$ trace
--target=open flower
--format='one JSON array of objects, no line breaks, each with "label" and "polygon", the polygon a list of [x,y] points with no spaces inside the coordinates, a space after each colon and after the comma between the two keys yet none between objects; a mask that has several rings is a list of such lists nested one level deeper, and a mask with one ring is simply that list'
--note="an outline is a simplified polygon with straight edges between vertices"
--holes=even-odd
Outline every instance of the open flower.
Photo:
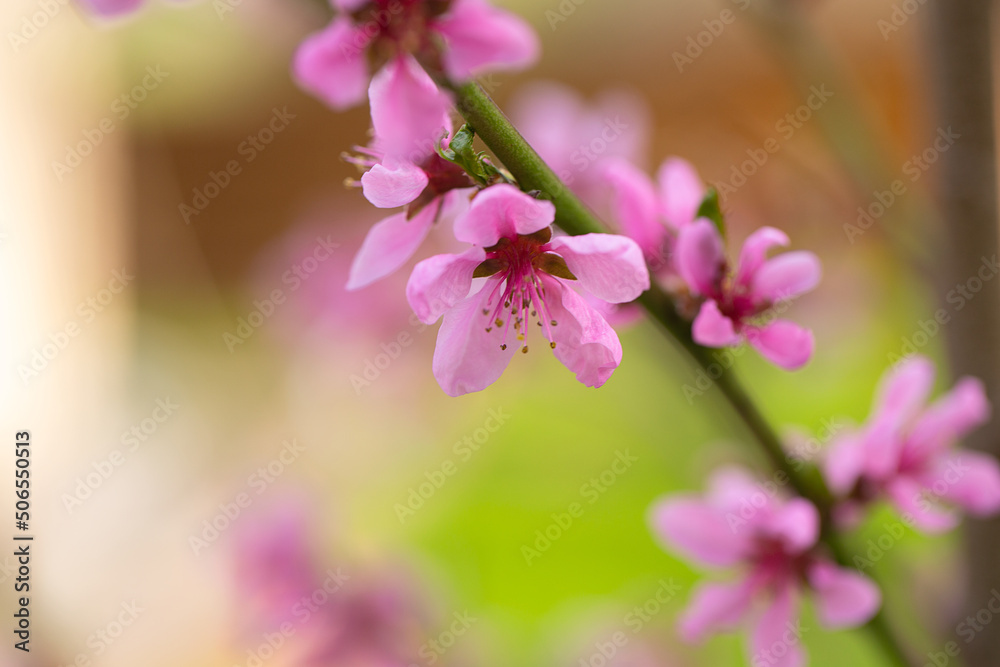
[{"label": "open flower", "polygon": [[707,189],[691,164],[681,158],[671,157],[663,162],[658,172],[656,184],[641,170],[627,160],[620,158],[609,159],[601,169],[604,177],[613,189],[612,215],[623,233],[638,242],[653,272],[666,276],[676,272],[672,260],[677,236],[682,229],[694,223]]},{"label": "open flower", "polygon": [[900,511],[912,517],[914,525],[930,533],[951,529],[957,522],[956,513],[950,508],[958,507],[980,517],[1000,511],[1000,468],[994,458],[979,452],[954,450],[953,445],[967,433],[988,420],[990,409],[981,381],[970,377],[962,378],[951,391],[927,407],[935,372],[933,364],[926,358],[917,356],[901,363],[883,378],[869,420],[858,431],[845,434],[834,441],[824,460],[824,473],[831,490],[846,501],[840,509],[843,516],[855,514],[858,507],[878,498],[888,499]]},{"label": "open flower", "polygon": [[[539,49],[537,39],[530,27],[513,14],[494,8],[483,0],[331,0],[339,14],[326,29],[307,38],[297,50],[293,70],[300,85],[338,111],[360,103],[368,90],[376,133],[386,138],[385,149],[396,156],[407,156],[434,138],[451,103],[417,62],[439,63],[445,75],[454,82],[464,82],[489,70],[524,68],[536,60]],[[377,64],[374,78],[370,74],[370,62]]]},{"label": "open flower", "polygon": [[474,246],[460,255],[437,255],[417,264],[407,286],[407,299],[420,320],[429,325],[444,315],[433,360],[434,375],[446,393],[455,396],[484,389],[498,379],[518,348],[527,353],[527,327],[534,318],[557,358],[587,386],[602,386],[621,362],[622,350],[617,336],[606,320],[573,289],[574,285],[600,299],[614,303],[630,302],[649,287],[649,275],[638,246],[626,237],[602,234],[552,238],[551,227],[556,210],[550,202],[536,200],[511,185],[501,184],[484,189],[474,199],[468,212],[455,221],[455,233],[458,240]]},{"label": "open flower", "polygon": [[787,306],[787,301],[814,288],[819,282],[821,271],[818,258],[809,251],[786,252],[768,260],[767,253],[772,247],[789,245],[786,233],[771,227],[761,228],[749,236],[742,247],[736,272],[731,273],[724,254],[722,238],[714,224],[706,219],[699,219],[681,229],[677,239],[676,262],[678,271],[693,293],[706,298],[693,324],[692,335],[697,343],[710,347],[735,346],[746,340],[772,363],[791,371],[803,366],[811,356],[814,344],[812,332],[786,320],[774,319],[775,315]]},{"label": "open flower", "polygon": [[867,622],[879,609],[882,595],[872,581],[855,571],[839,567],[818,552],[819,516],[815,507],[803,498],[781,499],[773,489],[758,483],[742,469],[724,469],[711,476],[707,498],[684,496],[662,500],[653,507],[651,517],[652,529],[664,542],[693,561],[715,568],[739,566],[743,575],[734,582],[703,584],[695,593],[679,624],[680,635],[687,641],[699,641],[714,633],[731,631],[756,613],[750,644],[751,663],[793,667],[806,664],[800,634],[796,632],[799,598],[806,593],[811,593],[821,623],[831,629],[853,627]]},{"label": "open flower", "polygon": [[404,211],[390,216],[375,224],[367,235],[352,264],[347,288],[352,290],[361,288],[394,272],[410,259],[424,240],[435,222],[443,218],[453,218],[466,208],[470,190],[475,184],[462,168],[432,152],[417,163],[390,157],[375,149],[357,148],[361,156],[347,159],[360,167],[369,169],[361,177],[360,181],[365,197],[378,208],[407,207]]}]

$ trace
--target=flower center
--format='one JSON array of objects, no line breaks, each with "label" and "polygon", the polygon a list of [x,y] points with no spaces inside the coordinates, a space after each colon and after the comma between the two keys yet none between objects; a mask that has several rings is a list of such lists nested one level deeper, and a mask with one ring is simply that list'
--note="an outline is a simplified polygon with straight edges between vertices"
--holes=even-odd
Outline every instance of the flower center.
[{"label": "flower center", "polygon": [[509,332],[513,329],[517,340],[523,343],[522,353],[529,351],[526,342],[528,320],[535,318],[551,348],[556,348],[551,329],[559,324],[552,316],[546,302],[547,297],[545,286],[539,275],[543,273],[564,279],[575,280],[562,258],[548,251],[548,243],[551,239],[551,227],[529,235],[519,235],[513,238],[502,238],[497,244],[486,249],[486,259],[477,268],[474,277],[492,277],[485,289],[492,290],[482,310],[485,321],[485,330],[490,333],[495,327],[504,329],[500,348],[506,351]]},{"label": "flower center", "polygon": [[446,12],[452,0],[372,0],[350,14],[371,48],[370,54],[376,68],[401,53],[409,53],[432,62],[437,60],[437,45],[430,39],[427,25],[429,21]]}]

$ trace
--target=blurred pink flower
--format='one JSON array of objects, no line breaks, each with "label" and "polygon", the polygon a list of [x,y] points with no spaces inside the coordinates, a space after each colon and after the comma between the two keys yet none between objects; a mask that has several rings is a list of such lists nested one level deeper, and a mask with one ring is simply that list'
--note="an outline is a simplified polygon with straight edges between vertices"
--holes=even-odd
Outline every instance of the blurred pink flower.
[{"label": "blurred pink flower", "polygon": [[[440,62],[444,72],[453,82],[464,82],[489,70],[525,68],[537,59],[539,47],[534,31],[518,17],[489,5],[485,0],[449,0],[445,2],[426,0],[333,0],[332,4],[340,13],[326,29],[307,38],[295,53],[293,72],[300,85],[338,111],[359,104],[368,90],[375,130],[384,140],[383,149],[395,156],[409,156],[435,137],[441,118],[447,114],[451,102],[417,62]],[[369,59],[381,64],[374,77],[370,77]]]},{"label": "blurred pink flower", "polygon": [[607,91],[590,104],[570,87],[550,82],[535,82],[522,87],[508,106],[509,114],[518,130],[566,185],[592,205],[596,204],[597,192],[603,189],[602,166],[609,158],[620,158],[633,163],[644,164],[649,143],[649,112],[642,100],[625,91]]},{"label": "blurred pink flower", "polygon": [[677,234],[684,228],[694,223],[699,208],[708,191],[692,165],[681,158],[672,157],[663,162],[659,170],[656,184],[641,170],[625,159],[610,159],[602,169],[602,174],[613,189],[612,204],[612,217],[623,233],[636,241],[642,249],[654,273],[668,275],[676,272],[672,260]]},{"label": "blurred pink flower", "polygon": [[[459,241],[474,244],[465,254],[434,256],[416,265],[407,287],[407,297],[419,320],[430,325],[444,315],[433,360],[434,375],[445,392],[453,397],[483,389],[498,379],[520,345],[509,339],[512,328],[518,342],[526,340],[528,320],[535,316],[556,357],[587,386],[602,386],[621,362],[622,349],[616,334],[600,314],[569,286],[572,281],[601,300],[617,303],[632,301],[649,287],[649,275],[638,246],[626,237],[602,234],[552,238],[551,227],[556,210],[550,202],[536,200],[511,185],[502,184],[486,188],[475,197],[468,212],[455,221],[455,234]],[[470,295],[475,278],[488,278]]]},{"label": "blurred pink flower", "polygon": [[911,516],[915,525],[928,533],[951,529],[957,522],[957,515],[945,506],[959,507],[977,516],[988,516],[1000,510],[1000,467],[994,458],[979,452],[953,450],[952,446],[966,434],[989,419],[991,411],[981,381],[970,377],[961,378],[951,391],[927,406],[936,370],[930,360],[919,356],[903,361],[883,377],[868,421],[859,431],[840,436],[832,444],[824,460],[824,473],[832,491],[846,500],[840,511],[843,516],[857,515],[857,507],[880,497],[888,499],[898,510]]},{"label": "blurred pink flower", "polygon": [[446,160],[433,151],[416,163],[386,156],[376,149],[357,148],[362,157],[348,158],[358,166],[369,168],[360,179],[365,197],[378,208],[392,208],[406,206],[406,210],[384,219],[373,226],[366,237],[352,264],[347,289],[356,290],[384,277],[397,270],[411,258],[426,237],[434,223],[444,218],[452,219],[466,209],[475,184],[462,168]]},{"label": "blurred pink flower", "polygon": [[[145,0],[80,0],[84,7],[94,14],[104,17],[118,17],[135,11],[139,9],[145,4]],[[175,2],[178,0],[171,0]]]},{"label": "blurred pink flower", "polygon": [[770,227],[761,228],[749,236],[742,247],[735,275],[730,275],[723,248],[723,240],[714,224],[706,219],[700,219],[680,229],[676,250],[676,269],[695,294],[706,297],[693,324],[692,335],[697,343],[710,347],[735,346],[746,340],[772,363],[791,371],[803,366],[811,357],[814,346],[812,332],[786,320],[774,319],[775,315],[786,307],[787,301],[814,288],[820,280],[821,271],[818,258],[809,251],[787,252],[770,259],[765,256],[772,247],[788,245],[789,241],[784,232]]},{"label": "blurred pink flower", "polygon": [[783,499],[769,493],[742,469],[724,469],[711,476],[706,498],[683,496],[662,500],[653,507],[651,517],[652,529],[665,543],[694,561],[710,567],[742,566],[744,573],[736,582],[703,584],[697,591],[680,621],[678,630],[685,641],[699,641],[712,634],[734,629],[751,615],[755,606],[761,607],[752,632],[750,644],[751,662],[787,667],[798,667],[806,662],[796,621],[800,595],[811,592],[821,624],[830,629],[853,627],[867,622],[881,606],[881,594],[873,582],[859,573],[838,566],[816,553],[820,520],[815,506],[801,498]]}]

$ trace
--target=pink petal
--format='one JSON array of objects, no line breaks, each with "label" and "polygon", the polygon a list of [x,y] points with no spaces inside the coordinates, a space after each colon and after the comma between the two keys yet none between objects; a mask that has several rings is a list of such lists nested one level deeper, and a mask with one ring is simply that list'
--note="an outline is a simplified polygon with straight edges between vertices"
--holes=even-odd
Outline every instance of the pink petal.
[{"label": "pink petal", "polygon": [[770,606],[765,610],[754,631],[751,642],[752,652],[751,664],[766,664],[770,667],[803,667],[806,661],[801,642],[801,626],[796,622],[797,610],[797,602],[793,586],[789,583],[780,589]]},{"label": "pink petal", "polygon": [[493,290],[497,279],[489,279],[484,285],[482,290],[472,295],[445,313],[439,331],[432,365],[434,376],[445,393],[454,397],[484,389],[500,377],[518,348],[516,344],[507,345],[507,350],[501,349],[505,336],[503,327],[490,327],[489,316],[483,316],[482,312]]},{"label": "pink petal", "polygon": [[697,498],[681,496],[660,501],[653,506],[650,517],[651,526],[654,533],[669,549],[678,551],[688,559],[701,564],[717,567],[731,566],[745,560],[752,551],[752,532],[740,530],[743,520],[735,510],[725,513]]},{"label": "pink petal", "polygon": [[793,498],[777,509],[761,528],[765,531],[768,536],[780,539],[786,551],[791,554],[799,554],[814,546],[819,536],[819,528],[820,522],[818,510],[811,502],[801,498]]},{"label": "pink petal", "polygon": [[745,334],[750,344],[764,357],[769,361],[787,370],[795,370],[805,365],[811,358],[814,346],[813,336],[811,331],[786,320],[777,320],[761,328],[748,328]]},{"label": "pink petal", "polygon": [[865,441],[855,433],[849,433],[836,438],[825,452],[822,467],[825,479],[832,492],[838,496],[845,496],[852,491],[865,468],[865,459],[866,449],[864,445]]},{"label": "pink petal", "polygon": [[373,226],[367,235],[352,264],[346,289],[351,290],[359,289],[394,272],[409,260],[426,237],[432,226],[439,207],[434,205],[429,205],[416,214],[412,219],[407,220],[407,212],[402,212],[384,219]]},{"label": "pink petal", "polygon": [[611,158],[602,165],[601,172],[613,192],[611,201],[612,215],[623,233],[637,242],[647,258],[658,260],[660,264],[666,261],[667,257],[662,257],[663,245],[667,230],[658,217],[660,203],[653,185],[649,178],[643,172],[623,158]]},{"label": "pink petal", "polygon": [[946,500],[963,508],[970,513],[977,516],[989,516],[1000,510],[1000,468],[995,458],[984,453],[968,450],[964,450],[938,459],[935,463],[933,472],[921,479],[921,483],[936,495],[943,490],[940,495]]},{"label": "pink petal", "polygon": [[481,248],[472,248],[460,255],[438,255],[422,261],[415,266],[406,287],[406,295],[409,303],[420,321],[426,324],[432,324],[445,312],[469,296],[476,267],[485,260],[485,251]]},{"label": "pink petal", "polygon": [[675,254],[677,269],[681,276],[696,293],[709,296],[717,292],[725,267],[725,261],[722,240],[714,224],[706,219],[699,219],[690,225],[683,227],[678,233]]},{"label": "pink petal", "polygon": [[390,157],[415,163],[419,163],[434,151],[438,140],[445,134],[450,123],[448,116],[450,101],[447,95],[438,89],[433,81],[412,56],[404,55],[386,64],[373,78],[369,90],[372,122],[378,146]]},{"label": "pink petal", "polygon": [[948,447],[972,430],[988,421],[991,410],[982,382],[975,378],[967,377],[960,380],[951,391],[934,402],[914,423],[910,431],[904,454],[909,462],[924,460]]},{"label": "pink petal", "polygon": [[935,371],[933,363],[927,357],[915,356],[898,364],[883,377],[878,388],[873,411],[873,421],[884,421],[896,427],[904,424],[916,416],[924,406],[932,390]]},{"label": "pink petal", "polygon": [[690,602],[678,622],[678,632],[683,640],[689,642],[699,642],[711,634],[733,630],[748,611],[753,598],[754,589],[748,581],[742,581],[731,584],[708,583],[700,585],[696,590]]},{"label": "pink petal", "polygon": [[736,332],[733,321],[721,313],[716,302],[710,299],[704,302],[692,326],[692,335],[695,341],[701,345],[712,347],[723,347],[737,345],[742,341]]},{"label": "pink petal", "polygon": [[545,292],[544,303],[549,315],[557,324],[546,328],[556,346],[553,351],[554,356],[575,375],[578,381],[589,387],[600,387],[607,381],[622,361],[622,349],[617,334],[604,318],[577,293],[561,281],[542,273],[540,277]]},{"label": "pink petal", "polygon": [[387,160],[386,163],[375,165],[361,177],[361,181],[364,195],[368,201],[378,208],[394,208],[406,205],[412,202],[423,192],[429,181],[426,173],[414,163]]},{"label": "pink petal", "polygon": [[528,67],[537,60],[540,50],[538,39],[531,27],[516,15],[496,8],[481,0],[455,0],[447,13],[434,21],[431,27],[443,37],[445,44],[443,58],[445,71],[454,82],[463,82],[493,69],[516,70]]},{"label": "pink petal", "polygon": [[752,233],[745,241],[740,252],[739,263],[737,270],[736,283],[742,286],[749,286],[759,268],[765,262],[767,253],[773,248],[779,246],[783,247],[789,245],[789,240],[786,234],[780,230],[770,227],[763,227]]},{"label": "pink petal", "polygon": [[334,8],[346,13],[355,11],[361,8],[371,0],[331,0],[331,4]]},{"label": "pink petal", "polygon": [[143,0],[81,0],[82,3],[93,13],[106,17],[113,17],[120,16],[135,11],[143,5]]},{"label": "pink petal", "polygon": [[327,28],[306,38],[296,52],[293,64],[293,75],[301,87],[317,97],[336,110],[342,110],[356,105],[363,101],[369,78],[368,66],[365,53],[367,38],[361,30],[355,29],[347,17],[338,17]]},{"label": "pink petal", "polygon": [[694,167],[688,161],[675,157],[667,159],[661,166],[658,173],[659,188],[663,214],[666,220],[675,230],[693,222],[706,193],[706,189]]},{"label": "pink petal", "polygon": [[881,592],[874,582],[857,572],[837,566],[829,562],[818,561],[809,569],[808,576],[809,583],[814,592],[817,611],[820,620],[828,629],[837,629],[855,627],[868,622],[877,612],[881,605],[882,599]]},{"label": "pink petal", "polygon": [[467,213],[455,221],[455,236],[460,241],[486,247],[494,246],[501,238],[513,238],[518,235],[527,235],[542,230],[553,223],[555,215],[555,206],[550,202],[536,199],[509,184],[499,184],[487,188],[475,196]]},{"label": "pink petal", "polygon": [[954,528],[957,524],[957,518],[954,513],[946,510],[936,503],[927,498],[921,484],[912,478],[905,476],[900,476],[886,483],[886,493],[899,512],[910,516],[917,528],[928,533],[940,533]]},{"label": "pink petal", "polygon": [[598,298],[611,303],[626,303],[634,300],[650,287],[649,272],[639,246],[632,240],[626,237],[608,234],[593,233],[579,236],[565,236],[553,238],[549,245],[550,250],[563,258],[571,272],[576,276],[581,287]]},{"label": "pink petal", "polygon": [[813,253],[805,251],[798,251],[784,253],[763,263],[752,277],[751,290],[755,298],[761,301],[775,303],[794,298],[815,288],[820,279],[821,271],[819,260]]},{"label": "pink petal", "polygon": [[708,503],[723,513],[739,513],[747,510],[748,506],[757,511],[753,515],[770,516],[775,506],[774,498],[765,492],[760,480],[743,468],[736,466],[727,466],[716,470],[709,476],[707,495]]}]

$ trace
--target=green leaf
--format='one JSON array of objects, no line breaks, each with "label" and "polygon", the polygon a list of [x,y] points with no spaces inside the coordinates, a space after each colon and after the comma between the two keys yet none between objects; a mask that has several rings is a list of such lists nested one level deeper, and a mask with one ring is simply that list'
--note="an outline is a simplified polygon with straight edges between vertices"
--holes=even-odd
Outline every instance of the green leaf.
[{"label": "green leaf", "polygon": [[479,185],[486,186],[501,181],[508,180],[490,161],[485,152],[476,152],[473,147],[475,136],[475,129],[467,124],[461,127],[449,143],[448,148],[439,148],[438,153],[441,157],[457,165],[467,172]]},{"label": "green leaf", "polygon": [[714,223],[722,237],[725,238],[726,232],[724,217],[720,206],[718,193],[715,188],[709,188],[696,213],[696,217],[709,219]]}]

